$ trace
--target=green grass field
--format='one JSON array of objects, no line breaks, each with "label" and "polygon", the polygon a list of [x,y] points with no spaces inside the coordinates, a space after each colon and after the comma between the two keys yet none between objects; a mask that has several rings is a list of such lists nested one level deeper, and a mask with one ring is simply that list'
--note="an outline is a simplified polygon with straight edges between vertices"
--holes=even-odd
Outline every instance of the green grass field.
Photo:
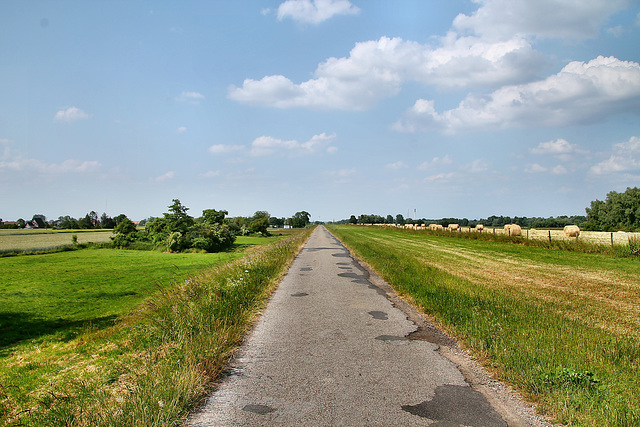
[{"label": "green grass field", "polygon": [[78,251],[0,258],[0,295],[0,349],[0,356],[7,351],[6,347],[17,343],[22,340],[55,334],[61,339],[68,339],[87,327],[101,328],[113,325],[116,318],[134,307],[151,294],[206,267],[238,257],[240,253],[200,254],[173,254],[149,251],[133,251],[110,249],[86,249]]},{"label": "green grass field", "polygon": [[501,379],[511,384],[529,399],[536,402],[540,411],[567,425],[583,425],[640,426],[640,262],[636,259],[546,249],[506,243],[463,239],[372,227],[341,226],[330,228],[354,253],[365,261],[436,323],[460,341],[472,354]]},{"label": "green grass field", "polygon": [[173,254],[150,251],[132,251],[109,249],[82,249],[76,251],[0,258],[0,425],[48,426],[53,425],[175,425],[204,393],[207,385],[223,367],[229,354],[240,341],[249,324],[292,259],[305,236],[298,231],[298,235],[265,238],[239,237],[233,251],[215,254]]}]

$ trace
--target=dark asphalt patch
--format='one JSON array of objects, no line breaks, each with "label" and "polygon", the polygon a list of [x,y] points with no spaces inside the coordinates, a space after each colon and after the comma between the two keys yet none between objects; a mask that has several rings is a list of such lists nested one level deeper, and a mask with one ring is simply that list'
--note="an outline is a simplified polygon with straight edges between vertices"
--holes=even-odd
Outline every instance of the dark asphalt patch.
[{"label": "dark asphalt patch", "polygon": [[369,282],[366,277],[363,276],[353,272],[345,272],[343,273],[339,273],[338,276],[341,277],[353,279],[352,280],[353,283],[364,284],[369,284]]},{"label": "dark asphalt patch", "polygon": [[468,386],[443,385],[436,388],[433,399],[414,405],[403,405],[401,409],[414,415],[436,421],[432,426],[461,425],[476,427],[482,427],[507,426],[507,424],[493,408],[482,394]]},{"label": "dark asphalt patch", "polygon": [[388,315],[386,312],[380,311],[371,311],[367,313],[372,316],[374,319],[379,320],[388,320]]},{"label": "dark asphalt patch", "polygon": [[312,271],[312,267],[304,267],[299,270],[301,271]]},{"label": "dark asphalt patch", "polygon": [[275,411],[276,409],[270,407],[265,405],[253,404],[248,404],[243,407],[242,410],[245,411],[263,415],[266,414],[270,413]]},{"label": "dark asphalt patch", "polygon": [[404,337],[388,335],[380,335],[375,338],[376,340],[387,341],[408,341],[408,339]]},{"label": "dark asphalt patch", "polygon": [[309,294],[302,292],[297,292],[299,293],[291,294],[292,297],[301,297],[308,296]]}]

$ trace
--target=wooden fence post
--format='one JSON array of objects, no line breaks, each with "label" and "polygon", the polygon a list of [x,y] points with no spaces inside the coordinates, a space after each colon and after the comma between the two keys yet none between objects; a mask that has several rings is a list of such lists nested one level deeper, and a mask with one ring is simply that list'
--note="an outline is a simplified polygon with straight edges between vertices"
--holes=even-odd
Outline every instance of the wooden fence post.
[{"label": "wooden fence post", "polygon": [[549,230],[548,233],[549,242],[550,244],[552,240],[551,235],[551,230]]},{"label": "wooden fence post", "polygon": [[614,243],[613,232],[611,232],[611,244],[612,248],[614,247]]}]

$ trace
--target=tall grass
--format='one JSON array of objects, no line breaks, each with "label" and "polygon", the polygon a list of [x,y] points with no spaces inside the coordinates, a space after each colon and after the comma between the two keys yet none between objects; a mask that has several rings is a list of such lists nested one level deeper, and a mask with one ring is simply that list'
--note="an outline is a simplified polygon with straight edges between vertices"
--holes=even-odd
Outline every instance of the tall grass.
[{"label": "tall grass", "polygon": [[[640,426],[640,329],[626,324],[627,332],[618,332],[607,326],[616,325],[613,319],[606,327],[601,322],[607,315],[616,320],[617,312],[607,313],[595,321],[582,313],[589,313],[590,307],[580,308],[580,302],[564,301],[561,293],[553,294],[544,289],[537,297],[534,290],[527,293],[519,289],[519,281],[524,279],[522,270],[515,270],[510,283],[491,283],[491,271],[470,280],[464,266],[451,261],[447,270],[429,263],[433,257],[455,257],[454,253],[464,250],[466,256],[477,254],[484,256],[481,245],[466,246],[459,240],[453,245],[454,240],[412,236],[411,245],[402,231],[365,229],[360,227],[332,227],[332,231],[356,254],[367,262],[402,294],[410,299],[438,324],[458,339],[481,361],[500,378],[512,384],[530,399],[536,402],[540,411],[567,425]],[[550,251],[543,257],[539,250],[533,247],[529,265],[554,263],[562,254]],[[512,263],[528,257],[526,247],[516,254],[505,245],[505,259]],[[597,268],[598,257],[592,255],[583,255],[592,258],[578,267],[597,273],[606,272]],[[626,289],[620,300],[640,294],[640,283]],[[560,274],[567,274],[565,261],[558,260]],[[627,272],[638,270],[633,266],[623,266],[619,259],[617,264]],[[498,245],[492,245],[492,256],[501,254]],[[568,293],[585,291],[577,284]],[[430,245],[440,245],[431,251],[426,248]],[[607,295],[612,301],[616,301],[617,295]],[[509,270],[509,263],[501,266]],[[551,270],[545,270],[544,274],[549,275]],[[625,262],[635,264],[634,259]]]},{"label": "tall grass", "polygon": [[[49,425],[102,426],[178,426],[193,407],[207,392],[258,313],[311,232],[307,231],[251,250],[241,259],[212,269],[186,280],[146,301],[142,307],[122,319],[115,327],[97,331],[89,330],[66,347],[57,348],[59,359],[70,361],[63,368],[52,372],[50,387],[35,393],[32,400],[25,400],[23,411],[2,407],[2,386],[6,394],[7,383],[0,385],[0,414],[5,411],[5,422],[31,426]],[[29,370],[25,362],[13,361],[19,368]],[[34,357],[30,363],[38,363]]]}]

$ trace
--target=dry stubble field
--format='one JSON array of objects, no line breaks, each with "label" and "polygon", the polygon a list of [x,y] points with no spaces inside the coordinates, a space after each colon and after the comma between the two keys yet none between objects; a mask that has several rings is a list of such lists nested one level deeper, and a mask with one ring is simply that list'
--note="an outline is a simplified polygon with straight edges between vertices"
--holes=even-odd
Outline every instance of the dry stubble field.
[{"label": "dry stubble field", "polygon": [[67,231],[37,230],[0,230],[0,252],[4,251],[17,250],[21,251],[26,250],[37,250],[63,246],[72,244],[72,236],[76,234],[79,244],[91,242],[97,243],[109,242],[112,235],[112,230],[90,231],[77,231],[71,232]]}]

